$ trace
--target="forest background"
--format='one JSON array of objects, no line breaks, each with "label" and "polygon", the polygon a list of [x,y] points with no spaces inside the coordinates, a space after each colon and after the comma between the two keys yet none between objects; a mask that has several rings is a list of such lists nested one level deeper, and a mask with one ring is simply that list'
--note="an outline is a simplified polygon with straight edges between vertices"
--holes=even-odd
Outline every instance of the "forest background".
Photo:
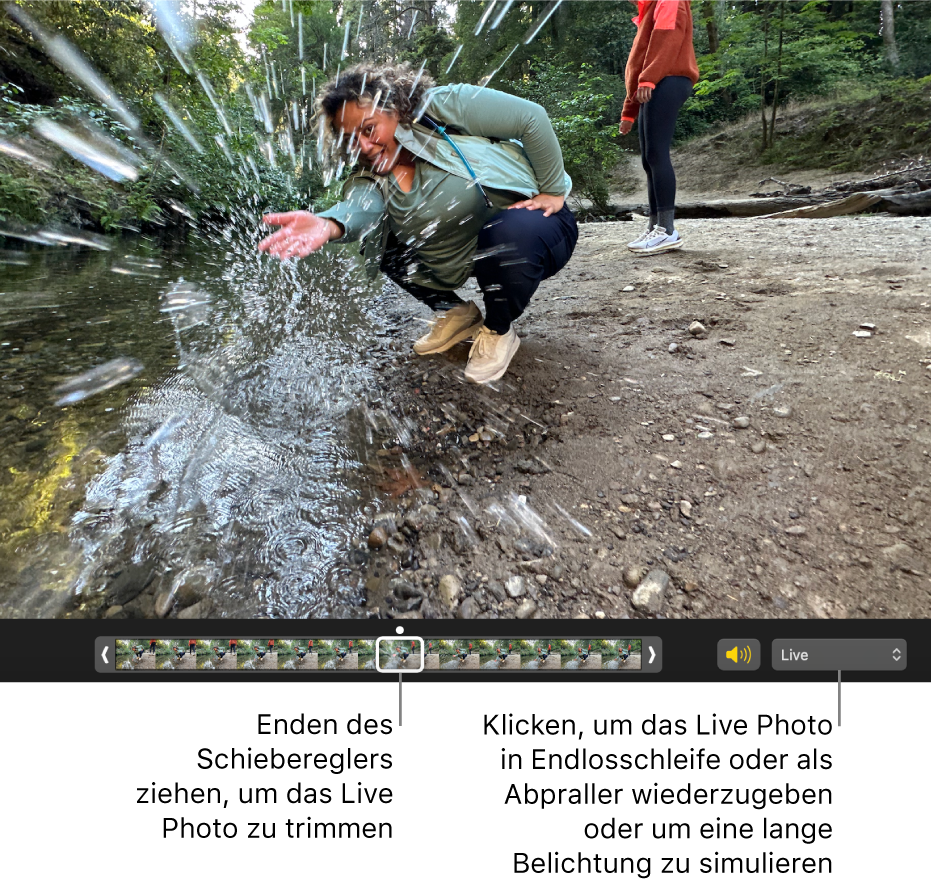
[{"label": "forest background", "polygon": [[[197,219],[225,218],[239,211],[323,207],[337,198],[340,180],[318,165],[313,100],[318,86],[357,60],[399,60],[429,71],[439,83],[470,82],[522,96],[543,104],[554,122],[578,198],[591,214],[610,215],[612,195],[625,187],[617,172],[637,143],[617,136],[626,61],[635,33],[630,2],[559,2],[440,2],[436,0],[282,0],[254,5],[215,0],[161,3],[54,0],[3,5],[0,15],[0,235],[56,224],[107,232],[181,229]],[[692,4],[701,79],[679,118],[679,142],[740,121],[754,123],[729,162],[854,170],[895,158],[916,157],[931,138],[931,2],[824,2],[696,0]],[[120,114],[102,92],[50,62],[49,47],[61,46],[61,37],[74,46],[131,114]],[[85,158],[90,142],[115,159],[105,175]],[[814,107],[802,126],[788,123],[786,108]]]}]

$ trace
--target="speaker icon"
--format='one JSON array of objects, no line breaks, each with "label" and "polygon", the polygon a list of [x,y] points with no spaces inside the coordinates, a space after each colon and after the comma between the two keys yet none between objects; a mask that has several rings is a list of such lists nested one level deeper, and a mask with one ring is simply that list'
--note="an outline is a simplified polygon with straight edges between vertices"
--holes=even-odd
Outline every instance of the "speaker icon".
[{"label": "speaker icon", "polygon": [[750,646],[741,647],[735,646],[735,647],[725,652],[725,657],[735,663],[750,663],[752,656],[752,654]]}]

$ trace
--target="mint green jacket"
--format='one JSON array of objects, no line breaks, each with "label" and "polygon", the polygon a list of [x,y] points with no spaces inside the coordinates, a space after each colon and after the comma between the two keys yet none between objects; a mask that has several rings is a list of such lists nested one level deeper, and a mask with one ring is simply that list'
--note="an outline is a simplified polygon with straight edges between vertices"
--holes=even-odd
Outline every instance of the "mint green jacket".
[{"label": "mint green jacket", "polygon": [[[427,116],[459,132],[450,135],[469,162],[481,185],[490,189],[513,192],[528,197],[543,194],[567,196],[573,185],[564,168],[561,150],[548,115],[540,105],[508,94],[475,86],[461,84],[434,88],[428,92]],[[388,234],[384,188],[389,185],[385,179],[365,170],[351,175],[344,187],[342,201],[317,216],[338,221],[345,231],[342,241],[365,240],[364,255],[369,276],[375,276],[380,266]],[[419,159],[467,180],[472,179],[453,147],[440,136],[420,124],[398,126],[395,135],[397,142]]]}]

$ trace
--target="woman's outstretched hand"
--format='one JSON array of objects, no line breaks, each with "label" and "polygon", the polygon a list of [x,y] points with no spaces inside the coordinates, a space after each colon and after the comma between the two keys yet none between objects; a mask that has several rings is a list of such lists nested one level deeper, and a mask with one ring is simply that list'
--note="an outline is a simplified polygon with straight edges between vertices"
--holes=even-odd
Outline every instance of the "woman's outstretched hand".
[{"label": "woman's outstretched hand", "polygon": [[631,132],[633,125],[633,121],[629,120],[621,120],[619,126],[619,131],[620,135],[624,136]]},{"label": "woman's outstretched hand", "polygon": [[263,222],[270,225],[280,225],[281,229],[262,240],[258,245],[258,249],[282,259],[293,257],[304,257],[317,250],[331,240],[340,238],[343,233],[342,229],[335,221],[318,217],[307,211],[293,211],[282,213],[274,213],[263,216]]},{"label": "woman's outstretched hand", "polygon": [[563,207],[565,202],[565,198],[561,196],[542,194],[538,194],[531,198],[513,204],[507,209],[524,208],[535,210],[543,210],[545,218],[560,211]]}]

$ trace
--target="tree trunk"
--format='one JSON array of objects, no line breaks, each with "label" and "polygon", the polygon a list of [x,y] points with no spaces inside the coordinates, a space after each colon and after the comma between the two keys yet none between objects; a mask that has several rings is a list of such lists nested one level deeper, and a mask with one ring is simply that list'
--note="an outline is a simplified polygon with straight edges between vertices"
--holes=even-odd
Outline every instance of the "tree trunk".
[{"label": "tree trunk", "polygon": [[703,0],[701,7],[701,16],[706,28],[709,44],[709,51],[712,53],[717,53],[720,47],[720,43],[718,30],[714,12],[713,0]]},{"label": "tree trunk", "polygon": [[881,25],[886,61],[894,72],[898,71],[900,64],[900,60],[896,42],[894,24],[894,5],[892,0],[881,0]]},{"label": "tree trunk", "polygon": [[777,110],[779,88],[781,79],[781,69],[783,53],[784,37],[784,32],[785,0],[781,0],[780,9],[779,34],[779,40],[777,60],[777,67],[773,95],[773,101],[769,134],[769,146],[773,148],[775,137],[775,126]]}]

